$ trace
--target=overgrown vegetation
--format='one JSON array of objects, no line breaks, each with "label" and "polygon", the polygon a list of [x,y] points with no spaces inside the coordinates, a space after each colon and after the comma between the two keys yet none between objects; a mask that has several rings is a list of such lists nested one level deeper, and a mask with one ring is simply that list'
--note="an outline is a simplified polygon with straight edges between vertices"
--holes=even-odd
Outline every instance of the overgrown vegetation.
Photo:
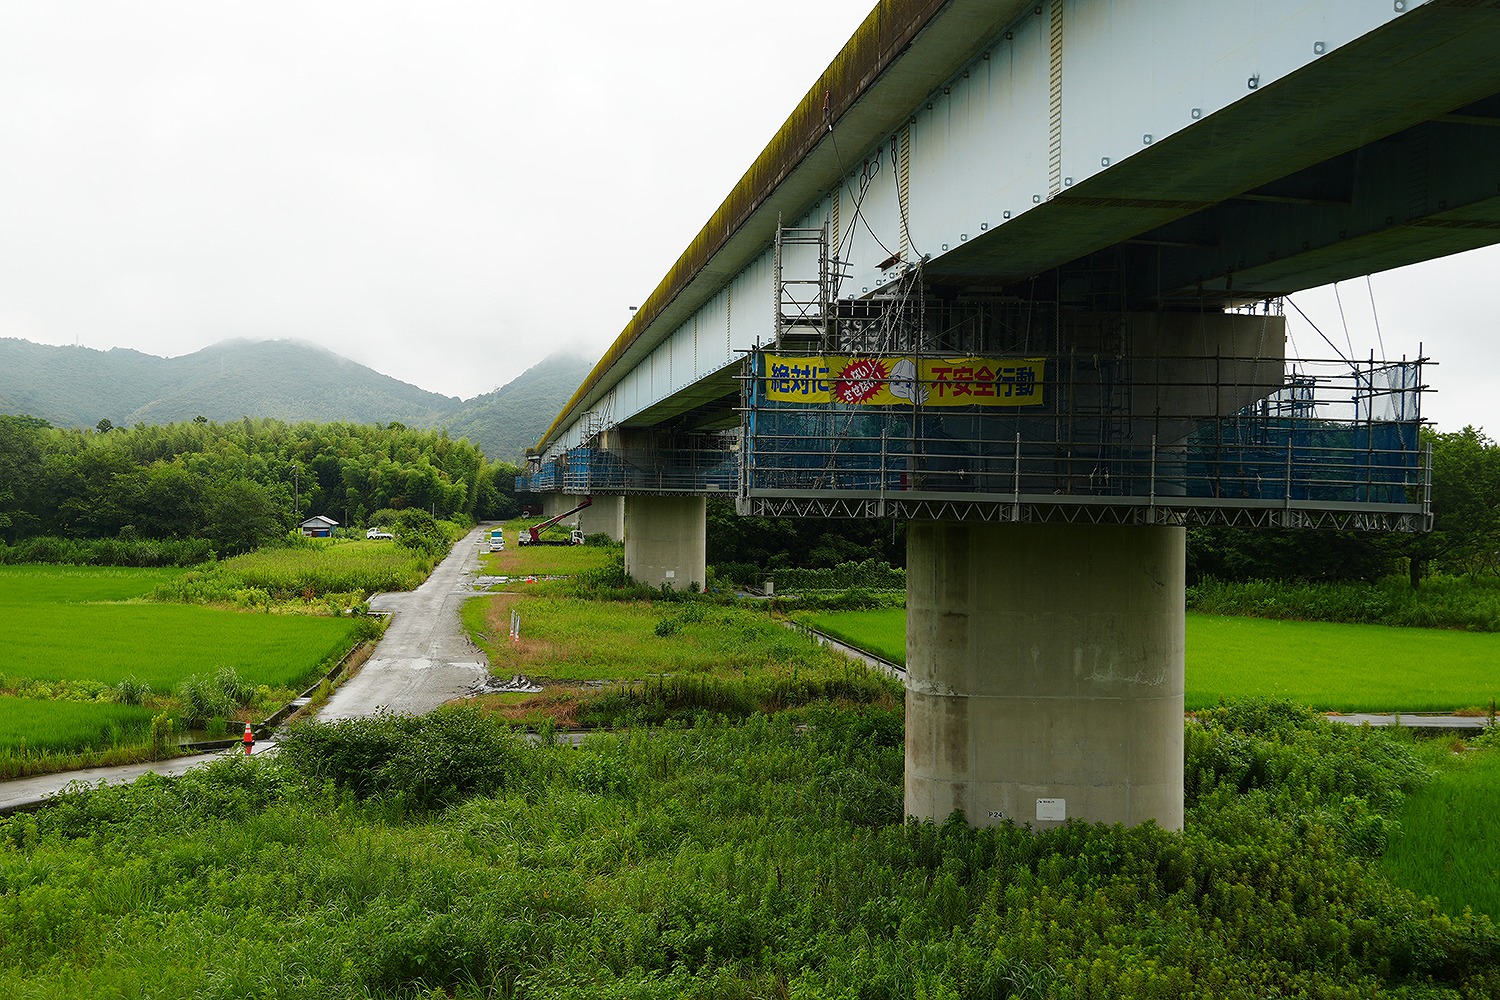
[{"label": "overgrown vegetation", "polygon": [[181,539],[108,538],[104,539],[62,538],[55,536],[43,535],[22,540],[9,546],[0,538],[0,564],[52,564],[133,567],[183,567],[196,565],[210,558],[213,552],[212,542],[204,538]]},{"label": "overgrown vegetation", "polygon": [[[832,653],[782,625],[763,610],[673,593],[670,600],[594,600],[575,596],[499,595],[468,602],[463,617],[472,637],[489,655],[493,672],[503,677],[521,673],[544,687],[542,693],[530,696],[500,695],[479,699],[488,709],[508,719],[538,726],[603,727],[687,721],[704,711],[733,718],[815,703],[898,704],[902,694],[898,683]],[[512,609],[520,614],[521,639],[508,639]]]},{"label": "overgrown vegetation", "polygon": [[769,574],[778,593],[790,591],[847,591],[853,589],[872,591],[897,591],[904,594],[906,587],[906,573],[904,569],[893,567],[888,563],[871,558],[855,562],[851,561],[824,568],[785,568],[774,570]]},{"label": "overgrown vegetation", "polygon": [[265,548],[200,567],[171,580],[154,590],[152,598],[162,602],[200,604],[265,611],[287,605],[335,615],[365,610],[367,599],[376,592],[415,590],[447,554],[452,539],[466,529],[451,522],[436,522],[428,531],[443,532],[444,543],[440,546],[423,543],[413,546],[360,539],[302,539],[287,547]]},{"label": "overgrown vegetation", "polygon": [[1414,747],[1386,733],[1337,727],[1286,705],[1219,709],[1188,725],[1188,813],[1184,832],[1068,824],[1050,832],[900,822],[900,712],[820,710],[728,723],[701,716],[692,727],[591,737],[580,749],[524,742],[474,712],[444,712],[422,721],[379,719],[300,729],[279,759],[232,759],[184,778],[67,795],[56,808],[0,822],[0,993],[24,999],[164,994],[212,998],[449,997],[1053,997],[1388,997],[1471,1000],[1500,993],[1500,935],[1485,915],[1452,915],[1387,879],[1377,859],[1399,802],[1426,779]]}]

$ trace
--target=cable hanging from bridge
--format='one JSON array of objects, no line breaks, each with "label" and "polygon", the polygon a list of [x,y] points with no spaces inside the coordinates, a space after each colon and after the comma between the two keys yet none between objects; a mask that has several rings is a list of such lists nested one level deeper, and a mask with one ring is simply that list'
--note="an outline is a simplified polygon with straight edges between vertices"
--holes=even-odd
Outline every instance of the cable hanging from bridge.
[{"label": "cable hanging from bridge", "polygon": [[1332,342],[1291,297],[1287,295],[1285,299],[1323,340],[1343,362],[1352,366],[1353,362]]},{"label": "cable hanging from bridge", "polygon": [[1365,277],[1372,310],[1372,316],[1377,336],[1377,340],[1382,358],[1386,357],[1386,352],[1383,343],[1383,338],[1379,321],[1373,290],[1373,286],[1370,275],[1366,273]]},{"label": "cable hanging from bridge", "polygon": [[1334,282],[1333,287],[1336,302],[1345,334],[1346,338],[1346,344],[1351,358],[1354,354],[1354,349],[1352,345],[1352,337],[1349,330],[1349,326],[1343,305],[1341,296],[1338,285],[1338,282]]},{"label": "cable hanging from bridge", "polygon": [[[846,236],[840,240],[838,251],[839,260],[843,262],[846,246],[852,246],[852,238],[856,222],[863,223],[866,230],[889,258],[900,256],[891,251],[880,238],[863,214],[861,208],[864,197],[879,170],[880,160],[878,152],[873,159],[875,170],[870,170],[871,159],[865,161],[853,207],[854,210]],[[844,179],[848,173],[834,133],[830,130],[829,139],[840,169],[841,187],[845,184]],[[843,276],[840,272],[840,282]]]}]

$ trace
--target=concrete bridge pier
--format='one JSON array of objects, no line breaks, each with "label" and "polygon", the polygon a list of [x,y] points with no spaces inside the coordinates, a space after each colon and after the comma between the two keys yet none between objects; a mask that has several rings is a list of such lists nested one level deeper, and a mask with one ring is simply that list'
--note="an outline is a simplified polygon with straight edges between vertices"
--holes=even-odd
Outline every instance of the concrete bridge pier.
[{"label": "concrete bridge pier", "polygon": [[[575,507],[583,501],[584,496],[575,494],[549,492],[542,495],[542,513],[544,517],[549,518],[556,516]],[[577,524],[579,515],[574,515],[571,519],[563,523]]]},{"label": "concrete bridge pier", "polygon": [[959,809],[973,825],[994,825],[1007,820],[1047,829],[1068,818],[1133,825],[1151,820],[1168,829],[1181,829],[1183,814],[1184,582],[1185,530],[1166,526],[912,522],[908,528],[908,607],[905,806],[907,814],[940,822]]},{"label": "concrete bridge pier", "polygon": [[585,535],[603,533],[616,543],[624,541],[624,497],[617,495],[596,495],[592,496],[592,505],[579,512],[578,517],[578,525]]},{"label": "concrete bridge pier", "polygon": [[688,590],[694,582],[701,588],[706,583],[706,499],[701,497],[630,495],[625,498],[623,511],[626,573],[639,583],[656,588],[665,583],[678,590]]}]

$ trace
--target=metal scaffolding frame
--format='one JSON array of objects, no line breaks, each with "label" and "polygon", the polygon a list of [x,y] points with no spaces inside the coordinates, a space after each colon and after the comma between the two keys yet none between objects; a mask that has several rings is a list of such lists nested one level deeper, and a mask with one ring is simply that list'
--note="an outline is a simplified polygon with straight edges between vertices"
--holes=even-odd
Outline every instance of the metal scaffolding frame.
[{"label": "metal scaffolding frame", "polygon": [[[959,520],[1182,524],[1414,531],[1430,528],[1430,460],[1419,441],[1422,359],[1391,362],[1220,357],[1173,358],[1073,353],[1037,358],[956,358],[941,368],[943,380],[911,374],[942,357],[780,358],[758,348],[747,357],[738,504],[741,513],[775,516],[878,517]],[[1020,389],[1001,373],[1044,372],[1023,400],[996,398]]]},{"label": "metal scaffolding frame", "polygon": [[636,447],[605,447],[597,437],[593,443],[570,448],[551,460],[533,456],[523,477],[518,477],[517,490],[524,492],[561,492],[580,495],[599,494],[695,495],[735,491],[738,476],[739,430],[724,432],[674,433],[652,435],[644,445]]}]

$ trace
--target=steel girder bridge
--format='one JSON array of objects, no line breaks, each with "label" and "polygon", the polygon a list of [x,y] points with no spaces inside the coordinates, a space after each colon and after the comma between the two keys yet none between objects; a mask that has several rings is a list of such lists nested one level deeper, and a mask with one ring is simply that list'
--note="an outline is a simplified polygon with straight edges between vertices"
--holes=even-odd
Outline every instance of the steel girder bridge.
[{"label": "steel girder bridge", "polygon": [[[1500,235],[1500,0],[1269,0],[1253,5],[1122,0],[888,0],[876,7],[627,325],[531,452],[522,488],[624,496],[627,568],[631,559],[631,506],[733,491],[743,513],[909,518],[908,813],[1049,823],[1074,814],[1107,821],[1181,823],[1181,527],[1187,524],[1421,530],[1429,526],[1428,465],[1418,437],[1427,358],[1290,352],[1279,302],[1288,293],[1498,242]],[[1058,697],[1085,703],[1072,736],[1034,706]]]}]

